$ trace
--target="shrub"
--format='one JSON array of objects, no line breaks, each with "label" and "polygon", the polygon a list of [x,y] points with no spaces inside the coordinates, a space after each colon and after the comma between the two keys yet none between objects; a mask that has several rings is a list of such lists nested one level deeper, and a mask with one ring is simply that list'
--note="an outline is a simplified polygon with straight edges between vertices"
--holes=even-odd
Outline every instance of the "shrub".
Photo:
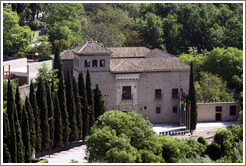
[{"label": "shrub", "polygon": [[214,161],[209,158],[209,156],[205,155],[204,157],[198,156],[200,155],[195,155],[195,157],[189,158],[184,158],[179,160],[178,162],[181,163],[216,163]]},{"label": "shrub", "polygon": [[200,136],[197,140],[198,142],[202,144],[207,146],[207,141],[204,137]]}]

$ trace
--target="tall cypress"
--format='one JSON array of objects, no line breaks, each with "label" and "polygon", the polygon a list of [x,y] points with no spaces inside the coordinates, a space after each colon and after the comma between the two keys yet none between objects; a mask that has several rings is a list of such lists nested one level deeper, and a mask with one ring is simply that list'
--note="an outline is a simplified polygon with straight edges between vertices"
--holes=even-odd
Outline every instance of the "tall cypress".
[{"label": "tall cypress", "polygon": [[22,132],[19,121],[18,119],[15,125],[16,125],[16,133],[17,149],[17,162],[20,163],[24,163],[25,161],[24,157],[25,155],[24,150],[25,152],[25,148],[23,142],[22,136]]},{"label": "tall cypress", "polygon": [[16,121],[14,117],[14,114],[17,114],[16,108],[16,104],[14,98],[12,87],[12,83],[11,85],[10,80],[8,80],[7,100],[7,114],[9,119],[10,133],[10,142],[8,146],[9,150],[10,150],[11,158],[12,163],[17,163],[17,140],[16,131],[16,127],[15,125]]},{"label": "tall cypress", "polygon": [[189,89],[189,98],[191,102],[191,113],[190,128],[191,130],[195,130],[196,129],[197,121],[197,111],[196,96],[195,88],[194,83],[194,76],[193,63],[191,62],[190,70],[190,74]]},{"label": "tall cypress", "polygon": [[88,135],[89,131],[89,122],[90,124],[89,117],[89,112],[88,107],[87,94],[85,84],[83,73],[84,72],[80,72],[78,79],[79,94],[80,96],[82,108],[83,127],[83,138],[81,139],[85,140],[85,137]]},{"label": "tall cypress", "polygon": [[78,135],[77,126],[76,113],[76,109],[74,99],[73,85],[70,70],[68,70],[67,81],[66,91],[67,99],[67,109],[69,114],[69,118],[70,128],[72,132],[70,134],[69,140],[70,144],[75,141],[77,141]]},{"label": "tall cypress", "polygon": [[96,87],[94,91],[94,104],[95,116],[95,120],[97,120],[99,116],[101,116],[106,110],[105,104],[102,93],[101,92],[99,88],[99,86],[100,85],[96,84]]},{"label": "tall cypress", "polygon": [[49,124],[50,132],[50,142],[51,140],[50,144],[52,144],[49,146],[53,147],[54,143],[54,112],[53,99],[52,95],[53,97],[49,83],[46,81],[47,97],[48,114],[48,118],[50,122]]},{"label": "tall cypress", "polygon": [[40,110],[40,117],[41,125],[40,125],[42,133],[42,138],[41,149],[43,153],[49,146],[50,136],[49,132],[48,115],[48,108],[46,99],[46,95],[47,95],[45,86],[43,81],[42,78],[39,78],[38,83],[38,87],[36,95],[38,106]]},{"label": "tall cypress", "polygon": [[37,156],[37,151],[38,153],[41,149],[42,135],[40,125],[41,121],[40,123],[40,111],[37,105],[36,94],[35,95],[34,85],[32,81],[31,80],[30,89],[29,99],[33,110],[33,114],[35,118],[35,127],[36,135],[35,142],[35,146],[36,158]]},{"label": "tall cypress", "polygon": [[55,91],[54,98],[54,111],[55,109],[54,116],[54,127],[55,125],[54,132],[54,143],[56,147],[56,151],[62,146],[63,130],[62,119],[61,115],[60,106],[57,93]]},{"label": "tall cypress", "polygon": [[95,121],[94,103],[94,100],[91,82],[90,74],[88,69],[87,68],[86,81],[86,85],[87,97],[89,109],[90,122],[90,126],[91,128],[94,123]]},{"label": "tall cypress", "polygon": [[[25,107],[28,118],[29,125],[30,139],[31,152],[33,152],[34,148],[35,150],[36,139],[36,135],[35,120],[33,112],[33,110],[29,101],[29,99],[27,96],[25,102]],[[22,128],[23,130],[23,127]]]},{"label": "tall cypress", "polygon": [[82,112],[82,107],[79,94],[78,85],[77,81],[76,80],[74,76],[73,78],[73,88],[74,96],[74,100],[76,104],[76,115],[77,125],[78,135],[77,139],[78,137],[77,141],[81,139],[82,139],[83,133],[83,127]]},{"label": "tall cypress", "polygon": [[8,147],[6,143],[3,143],[3,163],[11,163],[11,154]]},{"label": "tall cypress", "polygon": [[20,125],[21,126],[22,112],[22,103],[19,90],[19,86],[17,84],[16,89],[15,97],[16,107],[17,113]]},{"label": "tall cypress", "polygon": [[32,148],[30,142],[30,134],[29,125],[28,114],[26,110],[26,106],[28,106],[29,108],[28,102],[28,98],[26,98],[25,105],[23,107],[22,112],[23,110],[22,115],[22,135],[23,143],[25,147],[25,156],[24,154],[25,161],[26,163],[30,163],[31,161],[31,152]]},{"label": "tall cypress", "polygon": [[8,146],[10,146],[10,134],[11,134],[10,132],[9,121],[7,113],[3,112],[3,162],[6,163],[11,163],[11,156]]},{"label": "tall cypress", "polygon": [[65,148],[67,143],[68,143],[70,132],[69,116],[68,116],[66,100],[66,94],[64,81],[64,77],[63,73],[61,73],[61,77],[59,81],[58,92],[58,97],[60,104],[60,108],[62,117],[63,131],[63,147]]},{"label": "tall cypress", "polygon": [[63,67],[62,62],[60,56],[60,48],[56,47],[55,48],[54,63],[54,69],[58,69],[57,74],[57,78],[60,80],[62,76],[63,71]]}]

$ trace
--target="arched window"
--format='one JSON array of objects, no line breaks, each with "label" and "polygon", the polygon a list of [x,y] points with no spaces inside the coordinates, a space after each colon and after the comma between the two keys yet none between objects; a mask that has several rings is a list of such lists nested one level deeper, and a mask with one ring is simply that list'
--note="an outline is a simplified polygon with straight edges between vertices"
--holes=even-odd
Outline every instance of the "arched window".
[{"label": "arched window", "polygon": [[106,60],[102,59],[100,61],[100,67],[105,67],[105,61]]},{"label": "arched window", "polygon": [[90,60],[85,60],[85,67],[90,67]]},{"label": "arched window", "polygon": [[92,63],[92,67],[97,67],[98,65],[98,61],[97,60],[93,60]]}]

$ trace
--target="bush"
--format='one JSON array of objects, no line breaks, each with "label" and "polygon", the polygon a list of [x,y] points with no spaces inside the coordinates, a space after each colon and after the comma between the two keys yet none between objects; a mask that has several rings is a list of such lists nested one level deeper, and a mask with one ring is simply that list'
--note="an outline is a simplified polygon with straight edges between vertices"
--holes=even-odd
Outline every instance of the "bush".
[{"label": "bush", "polygon": [[205,154],[209,155],[209,156],[212,160],[216,160],[220,159],[222,155],[221,154],[220,147],[221,149],[220,145],[216,144],[218,143],[212,142],[211,144],[207,146],[207,148],[205,152]]},{"label": "bush", "polygon": [[207,146],[207,141],[204,137],[200,136],[197,140],[198,142],[202,144]]},{"label": "bush", "polygon": [[242,126],[238,126],[233,124],[232,123],[229,130],[232,132],[233,138],[233,139],[235,142],[239,142],[240,139],[242,142],[243,138],[243,127]]}]

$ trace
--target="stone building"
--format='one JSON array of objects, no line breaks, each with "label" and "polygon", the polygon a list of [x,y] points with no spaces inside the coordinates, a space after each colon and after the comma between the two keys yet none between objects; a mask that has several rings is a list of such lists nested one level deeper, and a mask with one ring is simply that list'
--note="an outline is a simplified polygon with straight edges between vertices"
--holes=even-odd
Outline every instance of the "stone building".
[{"label": "stone building", "polygon": [[106,103],[107,110],[134,111],[142,115],[146,119],[153,123],[179,123],[179,101],[180,91],[188,92],[190,67],[186,64],[180,61],[175,57],[159,49],[154,49],[152,50],[145,47],[117,47],[107,48],[96,42],[88,42],[61,53],[61,58],[64,63],[64,69],[67,70],[67,68],[73,69],[73,74],[76,79],[81,71],[86,75],[87,68],[90,71],[93,88],[98,84],[104,96]]}]

